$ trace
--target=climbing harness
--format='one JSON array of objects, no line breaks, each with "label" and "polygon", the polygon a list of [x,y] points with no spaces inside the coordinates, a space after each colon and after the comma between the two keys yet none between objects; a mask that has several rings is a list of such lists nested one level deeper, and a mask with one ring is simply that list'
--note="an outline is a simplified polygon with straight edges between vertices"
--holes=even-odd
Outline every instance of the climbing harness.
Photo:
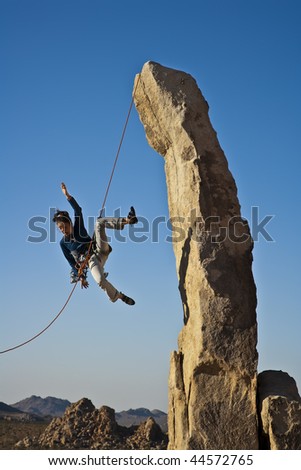
[{"label": "climbing harness", "polygon": [[[73,294],[79,281],[81,276],[85,273],[88,268],[88,263],[93,251],[94,238],[94,234],[93,234],[91,242],[89,243],[89,247],[84,259],[81,263],[80,267],[78,271],[78,277],[72,288],[72,289],[66,300],[64,304],[60,310],[50,323],[38,333],[29,339],[17,345],[4,350],[0,352],[2,354],[18,349],[33,341],[40,336],[47,330],[48,330],[64,311],[70,301]],[[117,151],[109,180],[100,212],[100,217],[102,216],[108,195],[116,167],[122,145],[128,124],[134,102],[135,95],[138,84],[140,80],[140,74],[139,74],[132,97],[130,105],[125,122]]]}]

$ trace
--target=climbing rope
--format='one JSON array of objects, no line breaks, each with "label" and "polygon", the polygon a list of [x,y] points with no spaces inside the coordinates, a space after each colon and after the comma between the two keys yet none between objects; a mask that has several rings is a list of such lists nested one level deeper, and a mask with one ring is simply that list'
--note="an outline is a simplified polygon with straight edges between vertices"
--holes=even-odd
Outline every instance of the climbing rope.
[{"label": "climbing rope", "polygon": [[31,342],[40,336],[54,323],[64,310],[69,302],[71,298],[76,287],[75,283],[65,303],[61,309],[52,321],[42,330],[34,336],[28,340],[21,343],[15,346],[2,351],[0,351],[0,355],[8,352],[19,348]]},{"label": "climbing rope", "polygon": [[[125,122],[117,151],[109,180],[106,190],[99,217],[102,217],[107,198],[109,192],[113,177],[116,167],[120,152],[128,124],[132,109],[134,102],[135,95],[138,84],[140,80],[141,75],[139,74],[132,97],[130,105]],[[90,259],[93,242],[94,235],[93,234],[88,250],[85,260],[82,263],[78,271],[79,277],[87,265]]]},{"label": "climbing rope", "polygon": [[[100,213],[101,218],[104,209],[110,188],[115,171],[120,152],[126,131],[131,113],[134,101],[136,91],[138,84],[140,80],[140,74],[139,74],[133,94],[128,112],[123,129],[121,137],[115,158],[111,173],[105,194]],[[4,350],[0,352],[2,354],[18,349],[33,341],[40,336],[49,329],[52,325],[59,317],[63,312],[69,303],[77,285],[79,281],[77,280],[68,296],[66,301],[60,310],[51,322],[44,328],[39,332],[29,339],[17,345]],[[81,274],[88,263],[90,256],[93,243],[93,237],[92,237],[85,260],[82,263],[78,271],[79,275]]]}]

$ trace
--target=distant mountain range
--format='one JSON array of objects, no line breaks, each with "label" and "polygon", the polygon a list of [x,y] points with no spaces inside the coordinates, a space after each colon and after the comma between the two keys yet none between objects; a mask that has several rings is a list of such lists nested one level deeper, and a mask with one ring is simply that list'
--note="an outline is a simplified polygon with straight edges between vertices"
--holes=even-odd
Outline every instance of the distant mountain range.
[{"label": "distant mountain range", "polygon": [[6,415],[9,414],[20,414],[21,412],[20,410],[6,404],[2,402],[0,402],[0,416]]},{"label": "distant mountain range", "polygon": [[32,414],[43,417],[48,416],[54,417],[58,417],[63,415],[67,407],[72,403],[67,400],[64,400],[49,396],[45,398],[43,398],[34,395],[30,397],[13,404],[11,406],[20,410],[24,412]]},{"label": "distant mountain range", "polygon": [[133,425],[138,425],[142,422],[147,420],[148,417],[153,417],[154,419],[161,428],[163,432],[167,432],[167,414],[161,411],[156,409],[151,411],[145,408],[140,408],[136,409],[131,409],[126,411],[116,412],[115,413],[116,420],[118,424],[122,426],[129,427]]},{"label": "distant mountain range", "polygon": [[2,402],[0,402],[0,419],[12,420],[19,421],[32,421],[30,422],[38,421],[42,421],[45,419],[41,417],[34,414],[26,413],[21,410],[6,404]]},{"label": "distant mountain range", "polygon": [[[55,417],[59,417],[63,415],[66,409],[72,403],[67,400],[51,397],[42,398],[34,395],[11,405],[0,402],[0,418],[36,421]],[[161,428],[163,432],[167,432],[167,414],[157,409],[151,411],[146,408],[140,408],[136,409],[132,409],[115,413],[117,423],[122,426],[129,427],[133,425],[138,425],[152,416]]]}]

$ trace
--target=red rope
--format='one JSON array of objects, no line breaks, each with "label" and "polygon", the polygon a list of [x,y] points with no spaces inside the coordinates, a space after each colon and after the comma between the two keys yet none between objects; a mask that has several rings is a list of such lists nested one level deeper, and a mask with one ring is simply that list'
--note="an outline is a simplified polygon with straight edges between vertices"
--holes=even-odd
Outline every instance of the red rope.
[{"label": "red rope", "polygon": [[[135,94],[138,84],[140,80],[140,76],[139,74],[136,84],[127,116],[126,119],[118,148],[114,162],[109,180],[106,190],[102,206],[100,213],[100,217],[102,215],[109,191],[118,160],[121,148],[129,120],[134,101]],[[0,351],[0,354],[3,354],[12,351],[21,347],[33,341],[44,333],[59,317],[63,312],[67,306],[73,294],[78,283],[78,280],[74,285],[65,303],[53,320],[43,329],[38,333],[31,338],[15,346],[2,351]],[[93,240],[92,239],[89,246],[88,253],[85,259],[82,263],[79,270],[79,274],[81,273],[89,261]]]}]

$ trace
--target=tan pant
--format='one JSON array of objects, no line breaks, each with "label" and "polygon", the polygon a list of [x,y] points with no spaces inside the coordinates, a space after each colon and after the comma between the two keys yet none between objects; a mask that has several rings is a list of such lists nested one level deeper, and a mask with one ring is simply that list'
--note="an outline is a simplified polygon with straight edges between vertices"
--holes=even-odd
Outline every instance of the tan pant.
[{"label": "tan pant", "polygon": [[119,292],[106,278],[104,272],[104,267],[111,250],[107,239],[106,228],[121,230],[124,228],[123,219],[119,218],[107,217],[109,218],[98,218],[95,225],[96,249],[89,261],[89,268],[94,279],[101,288],[105,291],[112,302],[118,301],[119,296]]}]

